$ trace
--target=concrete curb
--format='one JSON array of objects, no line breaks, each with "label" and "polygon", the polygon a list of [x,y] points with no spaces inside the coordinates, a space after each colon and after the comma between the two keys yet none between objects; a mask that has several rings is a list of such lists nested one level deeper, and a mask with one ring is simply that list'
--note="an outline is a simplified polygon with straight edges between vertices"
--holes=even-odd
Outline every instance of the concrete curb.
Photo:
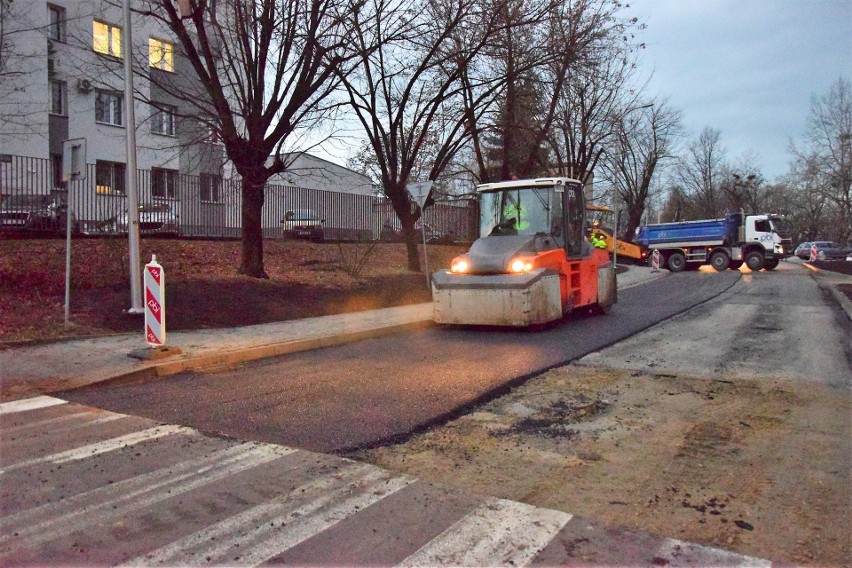
[{"label": "concrete curb", "polygon": [[824,271],[806,262],[802,264],[811,271],[820,288],[829,292],[844,311],[848,319],[852,322],[852,302],[843,292],[838,289],[837,284],[842,283],[852,284],[852,277],[841,275],[830,275]]}]

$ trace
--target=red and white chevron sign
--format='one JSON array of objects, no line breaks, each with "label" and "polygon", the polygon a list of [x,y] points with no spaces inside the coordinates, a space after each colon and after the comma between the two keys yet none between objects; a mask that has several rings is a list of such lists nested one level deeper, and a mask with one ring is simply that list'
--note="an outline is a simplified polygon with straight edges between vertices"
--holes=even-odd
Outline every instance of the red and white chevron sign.
[{"label": "red and white chevron sign", "polygon": [[165,345],[166,341],[165,310],[165,280],[163,268],[156,260],[156,255],[152,255],[152,261],[145,265],[144,277],[145,319],[145,333],[147,345],[154,347]]}]

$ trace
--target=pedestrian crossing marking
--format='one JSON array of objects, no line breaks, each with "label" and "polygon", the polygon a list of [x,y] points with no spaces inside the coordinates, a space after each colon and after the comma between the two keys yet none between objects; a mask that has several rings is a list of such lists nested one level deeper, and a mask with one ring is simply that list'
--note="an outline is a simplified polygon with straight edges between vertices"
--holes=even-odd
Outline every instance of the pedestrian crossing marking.
[{"label": "pedestrian crossing marking", "polygon": [[63,404],[67,404],[67,401],[58,398],[47,396],[39,396],[31,398],[1,403],[0,404],[0,415],[3,415],[40,409]]},{"label": "pedestrian crossing marking", "polygon": [[[157,505],[175,498],[192,503],[202,491],[189,498],[180,496],[245,472],[258,471],[261,476],[295,474],[304,481],[281,492],[271,477],[264,485],[264,501],[248,500],[228,516],[196,525],[192,534],[176,539],[168,533],[151,535],[156,540],[136,542],[132,560],[121,556],[98,562],[131,566],[166,565],[219,565],[252,566],[264,564],[309,540],[307,547],[333,545],[338,535],[361,525],[358,514],[371,506],[380,507],[365,518],[394,514],[395,499],[384,499],[407,489],[417,479],[392,473],[372,465],[271,444],[217,439],[181,425],[160,425],[11,465],[16,469],[39,463],[65,463],[92,459],[128,445],[159,441],[174,434],[189,434],[217,447],[200,456],[167,465],[157,460],[157,469],[26,509],[26,500],[3,512],[0,540],[0,566],[31,555],[35,564],[47,560],[38,555],[73,534],[76,542],[99,543],[103,537],[100,527],[152,515]],[[498,498],[488,498],[426,543],[412,541],[409,550],[394,550],[393,559],[405,557],[400,566],[521,566],[533,564],[543,551],[548,555],[573,515]],[[653,538],[655,544],[637,553],[670,566],[772,566],[766,560],[676,540]],[[34,414],[12,428],[26,433],[27,439],[38,439],[37,424],[51,441],[57,438],[55,425],[67,426],[55,416]],[[96,411],[71,404],[65,416],[73,416],[82,424],[70,426],[71,430],[130,416]],[[66,403],[51,396],[0,404],[0,415],[40,409]],[[395,534],[375,534],[376,545],[399,543]],[[302,457],[291,461],[277,459],[297,453]],[[350,519],[354,520],[335,531],[329,530]]]},{"label": "pedestrian crossing marking", "polygon": [[401,566],[513,566],[524,566],[534,558],[572,518],[571,514],[553,510],[543,509],[522,503],[492,498],[455,523],[445,531],[402,562]]},{"label": "pedestrian crossing marking", "polygon": [[223,564],[233,566],[253,566],[263,563],[327,529],[354,514],[413,483],[415,479],[407,477],[393,477],[387,472],[371,465],[354,463],[348,467],[307,483],[270,502],[262,504],[128,562],[126,566],[170,565],[193,566]]}]

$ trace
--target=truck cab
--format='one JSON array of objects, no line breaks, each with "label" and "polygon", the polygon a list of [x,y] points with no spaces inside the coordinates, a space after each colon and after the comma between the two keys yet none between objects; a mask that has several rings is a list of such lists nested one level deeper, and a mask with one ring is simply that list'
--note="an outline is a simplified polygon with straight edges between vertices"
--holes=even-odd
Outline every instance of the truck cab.
[{"label": "truck cab", "polygon": [[744,234],[741,238],[742,246],[746,248],[758,242],[763,247],[766,260],[779,260],[792,255],[793,251],[791,233],[784,218],[776,215],[763,214],[746,216],[743,225]]}]

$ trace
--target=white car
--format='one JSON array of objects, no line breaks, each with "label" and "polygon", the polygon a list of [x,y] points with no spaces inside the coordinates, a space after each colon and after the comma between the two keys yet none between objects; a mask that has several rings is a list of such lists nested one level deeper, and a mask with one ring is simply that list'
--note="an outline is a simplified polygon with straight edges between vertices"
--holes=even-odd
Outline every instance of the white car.
[{"label": "white car", "polygon": [[[150,203],[140,204],[138,216],[140,234],[149,234],[179,236],[180,232],[179,216],[174,210],[171,203]],[[117,216],[114,223],[114,232],[127,233],[129,221],[127,210]]]}]

